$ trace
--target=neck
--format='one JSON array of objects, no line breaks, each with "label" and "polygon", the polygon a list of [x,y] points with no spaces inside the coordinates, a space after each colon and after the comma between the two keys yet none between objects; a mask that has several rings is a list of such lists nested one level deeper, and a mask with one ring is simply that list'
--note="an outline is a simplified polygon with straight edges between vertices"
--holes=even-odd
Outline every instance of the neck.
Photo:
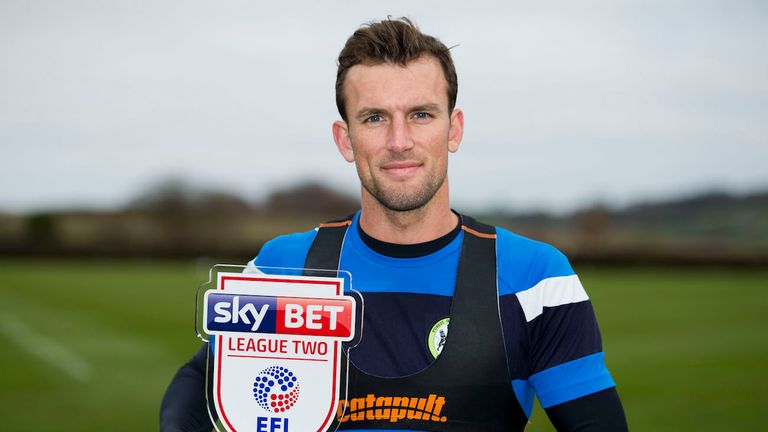
[{"label": "neck", "polygon": [[372,196],[363,189],[361,204],[362,208],[360,219],[361,228],[369,235],[384,242],[399,244],[411,244],[424,243],[442,237],[455,228],[458,223],[458,217],[451,211],[448,198],[447,180],[431,200],[420,208],[408,211],[397,211],[386,208]]}]

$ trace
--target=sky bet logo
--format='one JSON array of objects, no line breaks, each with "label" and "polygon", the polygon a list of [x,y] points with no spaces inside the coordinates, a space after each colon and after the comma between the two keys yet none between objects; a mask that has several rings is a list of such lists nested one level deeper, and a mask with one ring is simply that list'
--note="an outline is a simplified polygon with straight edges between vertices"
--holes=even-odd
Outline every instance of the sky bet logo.
[{"label": "sky bet logo", "polygon": [[222,332],[238,332],[333,337],[347,340],[351,338],[354,309],[353,298],[343,297],[331,299],[317,298],[283,297],[235,294],[210,291],[206,293],[204,310],[205,331],[210,334]]}]

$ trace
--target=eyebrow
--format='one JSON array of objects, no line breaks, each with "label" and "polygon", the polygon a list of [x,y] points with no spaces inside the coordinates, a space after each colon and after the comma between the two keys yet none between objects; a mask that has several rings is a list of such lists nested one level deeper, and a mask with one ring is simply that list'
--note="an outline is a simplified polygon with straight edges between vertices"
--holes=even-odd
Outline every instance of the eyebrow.
[{"label": "eyebrow", "polygon": [[364,119],[370,116],[378,114],[386,114],[389,112],[386,110],[381,108],[369,107],[364,107],[360,110],[359,110],[355,117],[360,120]]},{"label": "eyebrow", "polygon": [[[382,108],[372,107],[363,107],[357,114],[355,117],[358,119],[364,119],[370,116],[380,114],[387,114],[390,112],[387,110]],[[417,105],[408,109],[407,112],[410,113],[423,111],[432,112],[440,112],[439,104],[433,103],[426,103],[428,104]]]},{"label": "eyebrow", "polygon": [[418,105],[410,109],[409,112],[417,112],[422,111],[435,112],[439,112],[440,108],[438,104],[432,103],[427,103],[429,104]]}]

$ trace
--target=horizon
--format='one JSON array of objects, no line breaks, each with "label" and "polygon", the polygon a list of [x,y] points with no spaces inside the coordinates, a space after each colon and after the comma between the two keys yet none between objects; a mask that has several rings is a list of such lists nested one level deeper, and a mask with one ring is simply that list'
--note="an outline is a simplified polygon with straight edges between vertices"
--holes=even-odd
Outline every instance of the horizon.
[{"label": "horizon", "polygon": [[[768,186],[736,192],[714,188],[686,191],[666,196],[656,196],[645,199],[641,198],[621,204],[613,204],[597,201],[584,203],[578,207],[558,210],[530,207],[474,207],[453,203],[451,207],[480,214],[487,213],[499,213],[516,216],[539,215],[554,217],[569,217],[584,211],[596,209],[605,209],[611,212],[622,212],[639,207],[672,204],[709,197],[720,196],[731,199],[742,199],[768,195]],[[313,181],[301,181],[271,190],[269,194],[252,199],[235,192],[192,184],[181,179],[174,178],[159,182],[157,186],[173,185],[191,201],[210,194],[226,194],[241,201],[252,209],[256,209],[266,204],[270,194],[280,192],[291,192],[305,186],[318,186],[346,198],[359,201],[359,197],[324,183]],[[155,188],[149,188],[119,203],[101,206],[69,204],[58,207],[54,206],[17,210],[0,207],[0,215],[29,216],[39,214],[59,214],[85,212],[102,213],[117,213],[129,210],[141,199],[151,197]]]}]

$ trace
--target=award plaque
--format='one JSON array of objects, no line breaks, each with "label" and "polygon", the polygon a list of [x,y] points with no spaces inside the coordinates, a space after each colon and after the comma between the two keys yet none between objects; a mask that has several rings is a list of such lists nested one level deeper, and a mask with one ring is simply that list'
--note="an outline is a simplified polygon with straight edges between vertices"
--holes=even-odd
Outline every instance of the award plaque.
[{"label": "award plaque", "polygon": [[269,268],[217,265],[211,269],[209,282],[198,290],[196,329],[199,336],[211,346],[209,350],[207,395],[209,413],[217,430],[235,432],[318,432],[335,430],[345,407],[339,407],[338,401],[345,398],[347,377],[347,355],[342,355],[360,336],[362,297],[351,289],[351,276],[348,272],[316,270]]}]

